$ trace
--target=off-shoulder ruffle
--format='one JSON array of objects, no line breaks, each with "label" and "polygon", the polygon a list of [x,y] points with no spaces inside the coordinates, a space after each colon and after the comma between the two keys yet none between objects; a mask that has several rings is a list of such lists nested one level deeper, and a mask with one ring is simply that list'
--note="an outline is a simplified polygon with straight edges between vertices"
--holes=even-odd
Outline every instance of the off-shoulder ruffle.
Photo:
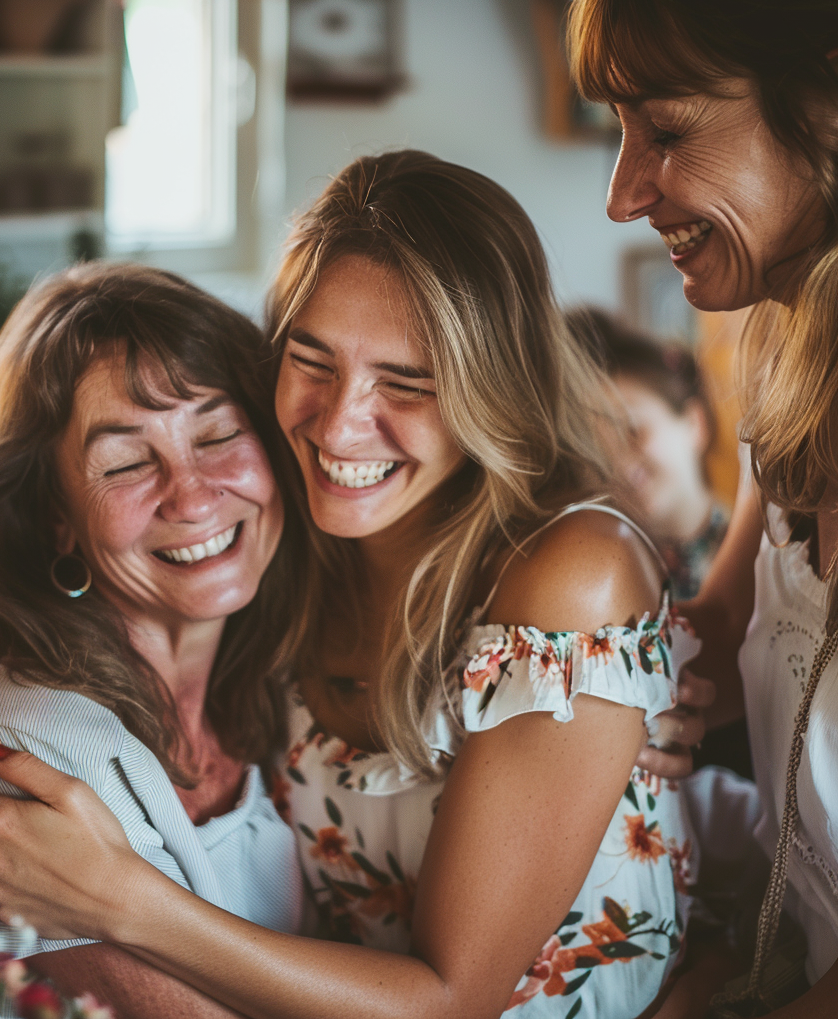
[{"label": "off-shoulder ruffle", "polygon": [[576,631],[545,633],[531,626],[478,625],[472,629],[466,650],[471,656],[463,673],[462,707],[465,727],[469,732],[490,729],[510,717],[532,711],[550,711],[559,722],[573,719],[572,700],[581,692],[629,706],[643,709],[646,721],[676,704],[678,670],[699,651],[700,643],[670,611],[667,595],[656,618],[644,617],[636,628],[605,626],[592,635]]}]

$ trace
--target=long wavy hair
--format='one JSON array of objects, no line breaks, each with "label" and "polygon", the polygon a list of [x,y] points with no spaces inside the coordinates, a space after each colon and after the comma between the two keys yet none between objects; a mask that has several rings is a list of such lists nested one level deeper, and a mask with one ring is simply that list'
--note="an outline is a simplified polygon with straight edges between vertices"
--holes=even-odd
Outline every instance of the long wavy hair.
[{"label": "long wavy hair", "polygon": [[[838,481],[838,446],[835,433],[838,392],[838,72],[838,11],[835,0],[608,0],[573,0],[567,27],[572,68],[583,95],[595,101],[620,102],[643,96],[665,97],[700,92],[716,94],[724,77],[744,77],[755,84],[767,126],[790,157],[790,164],[804,167],[818,188],[825,216],[820,242],[799,256],[781,304],[766,299],[754,309],[740,344],[738,372],[744,412],[742,438],[750,443],[753,471],[763,500],[784,508],[797,537],[812,533],[811,519]],[[828,629],[838,626],[838,578],[833,560],[828,572],[829,590]]]},{"label": "long wavy hair", "polygon": [[[445,685],[446,671],[457,648],[458,633],[473,599],[476,579],[482,565],[504,544],[517,542],[565,501],[607,486],[611,474],[597,431],[603,380],[587,350],[571,336],[556,305],[545,256],[533,224],[508,192],[482,175],[419,151],[402,151],[355,160],[334,179],[311,209],[297,220],[270,302],[269,321],[277,351],[282,353],[292,319],[313,292],[321,272],[344,255],[362,256],[392,272],[404,291],[410,332],[426,346],[433,368],[442,419],[468,460],[440,495],[431,543],[416,567],[389,629],[383,683],[375,704],[377,727],[387,748],[414,771],[432,775],[435,767],[422,729],[430,696]],[[304,650],[300,665],[313,667],[328,613],[347,613],[347,593],[358,589],[359,564],[356,541],[324,535],[309,520],[312,558],[306,569],[296,641]],[[305,493],[297,473],[294,493],[305,514]]]},{"label": "long wavy hair", "polygon": [[[56,555],[55,511],[64,497],[56,481],[55,444],[71,418],[75,387],[93,361],[117,348],[125,352],[125,383],[130,397],[140,406],[160,410],[159,398],[148,388],[151,378],[178,398],[191,398],[194,385],[222,389],[243,407],[267,451],[278,479],[288,470],[272,413],[273,358],[262,332],[248,320],[178,276],[141,266],[92,263],[58,273],[28,292],[0,332],[0,663],[16,680],[76,691],[110,708],[136,737],[154,752],[177,784],[192,785],[188,769],[176,765],[180,730],[173,700],[159,675],[132,646],[120,614],[94,588],[74,601],[59,593],[50,580],[50,566]],[[282,730],[284,714],[276,675],[275,636],[288,628],[295,572],[290,562],[299,523],[291,505],[286,513],[286,534],[251,603],[228,618],[208,687],[206,710],[224,749],[241,760],[263,761]]]}]

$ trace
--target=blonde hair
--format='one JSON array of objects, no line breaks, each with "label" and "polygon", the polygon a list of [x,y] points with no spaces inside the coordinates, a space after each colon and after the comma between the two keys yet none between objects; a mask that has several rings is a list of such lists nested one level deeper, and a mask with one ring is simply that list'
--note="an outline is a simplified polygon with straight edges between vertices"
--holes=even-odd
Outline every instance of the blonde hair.
[{"label": "blonde hair", "polygon": [[[533,224],[507,191],[480,174],[417,151],[402,151],[356,160],[334,179],[311,209],[298,219],[272,295],[269,317],[277,349],[282,351],[291,321],[315,289],[320,272],[345,255],[363,256],[393,273],[403,288],[412,334],[426,345],[433,366],[442,420],[469,460],[442,493],[432,543],[416,568],[388,635],[385,683],[376,704],[377,725],[387,748],[415,772],[432,773],[435,767],[422,731],[425,709],[434,690],[444,686],[446,671],[457,648],[458,630],[470,606],[475,580],[488,555],[504,540],[515,540],[570,496],[606,483],[611,474],[597,434],[599,370],[566,328],[553,296],[547,263]],[[359,569],[354,541],[324,535],[309,521],[313,560],[308,564],[297,638],[313,663],[327,612],[341,611],[330,592],[353,590],[352,574]],[[305,515],[305,496],[298,476],[295,494]]]},{"label": "blonde hair", "polygon": [[[567,29],[572,68],[584,96],[597,101],[620,102],[644,97],[683,95],[702,91],[715,94],[723,77],[745,77],[754,83],[767,125],[794,165],[803,167],[817,187],[825,211],[823,235],[812,250],[799,252],[783,294],[787,307],[765,299],[751,314],[740,348],[738,370],[744,413],[741,437],[750,444],[753,469],[764,505],[769,501],[785,509],[792,525],[818,510],[830,484],[838,482],[834,418],[838,388],[838,76],[835,64],[838,34],[834,0],[666,0],[573,0]],[[838,626],[838,583],[833,562],[830,567],[829,631]]]},{"label": "blonde hair", "polygon": [[[268,453],[277,477],[286,473],[272,408],[271,350],[260,330],[250,321],[178,276],[143,266],[90,263],[54,275],[28,292],[0,332],[0,663],[18,680],[76,691],[110,708],[130,731],[158,756],[172,779],[185,787],[194,784],[187,770],[176,766],[180,730],[174,703],[160,676],[132,646],[121,616],[95,589],[73,602],[56,590],[49,577],[55,553],[54,516],[64,497],[56,480],[55,445],[71,417],[76,384],[95,360],[117,347],[125,352],[125,380],[128,393],[138,405],[160,410],[159,396],[149,389],[150,378],[180,399],[192,398],[194,385],[223,389],[242,406]],[[296,570],[291,562],[299,521],[289,506],[283,540],[251,603],[228,619],[210,679],[206,703],[208,717],[225,751],[243,760],[264,761],[283,734],[284,700],[275,669],[275,634],[288,628]]]}]

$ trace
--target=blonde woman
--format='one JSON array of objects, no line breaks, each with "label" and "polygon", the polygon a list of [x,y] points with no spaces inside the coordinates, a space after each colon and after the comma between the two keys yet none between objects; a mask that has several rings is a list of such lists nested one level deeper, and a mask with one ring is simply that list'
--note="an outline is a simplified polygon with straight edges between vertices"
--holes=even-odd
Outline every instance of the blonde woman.
[{"label": "blonde woman", "polygon": [[[673,624],[659,558],[635,525],[603,500],[609,473],[597,438],[600,375],[559,317],[536,230],[511,195],[485,177],[422,153],[408,151],[358,160],[341,173],[297,226],[273,295],[271,319],[280,361],[276,414],[299,467],[292,482],[309,525],[310,550],[291,634],[290,742],[282,792],[326,934],[344,945],[263,931],[185,893],[129,851],[119,827],[87,788],[19,752],[0,763],[1,776],[51,805],[6,801],[1,810],[0,897],[4,916],[16,912],[55,937],[75,933],[115,942],[250,1017],[377,1017],[603,1016],[632,1019],[654,1006],[683,951],[695,843],[679,793],[632,768],[649,720],[671,706],[677,661],[694,642]],[[59,860],[44,848],[73,829]]]},{"label": "blonde woman", "polygon": [[[670,250],[689,302],[704,310],[731,310],[756,305],[742,350],[743,437],[749,443],[758,499],[746,482],[715,568],[688,614],[707,640],[706,674],[720,677],[720,704],[736,702],[735,653],[749,628],[740,656],[754,767],[764,809],[756,833],[768,860],[778,852],[793,736],[797,727],[801,762],[789,785],[797,794],[799,816],[785,825],[789,884],[785,902],[808,936],[806,975],[812,989],[776,1013],[785,1018],[834,1014],[838,980],[838,804],[834,792],[838,742],[838,661],[828,661],[808,711],[804,695],[817,657],[838,625],[838,458],[835,446],[835,409],[838,392],[838,4],[833,0],[711,0],[698,6],[685,0],[574,0],[571,29],[574,69],[586,96],[614,104],[623,125],[623,141],[608,200],[608,213],[616,222],[646,217]],[[757,557],[761,530],[759,499],[769,527]]]}]

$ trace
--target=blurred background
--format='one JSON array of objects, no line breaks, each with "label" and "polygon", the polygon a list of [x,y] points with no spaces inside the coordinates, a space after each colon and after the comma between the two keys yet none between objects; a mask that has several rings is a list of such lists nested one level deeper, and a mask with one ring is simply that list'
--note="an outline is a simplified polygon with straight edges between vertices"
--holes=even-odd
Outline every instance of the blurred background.
[{"label": "blurred background", "polygon": [[359,154],[411,145],[473,168],[499,181],[521,202],[540,230],[563,304],[596,304],[631,327],[693,350],[705,372],[718,424],[707,464],[714,492],[723,503],[733,498],[737,472],[731,355],[738,322],[720,315],[698,315],[686,303],[666,249],[646,221],[616,226],[605,216],[605,198],[620,139],[610,110],[582,103],[569,82],[563,47],[562,0],[45,0],[0,0],[0,321],[33,279],[82,258],[138,259],[181,272],[257,319],[293,213],[313,200],[333,173]]}]

